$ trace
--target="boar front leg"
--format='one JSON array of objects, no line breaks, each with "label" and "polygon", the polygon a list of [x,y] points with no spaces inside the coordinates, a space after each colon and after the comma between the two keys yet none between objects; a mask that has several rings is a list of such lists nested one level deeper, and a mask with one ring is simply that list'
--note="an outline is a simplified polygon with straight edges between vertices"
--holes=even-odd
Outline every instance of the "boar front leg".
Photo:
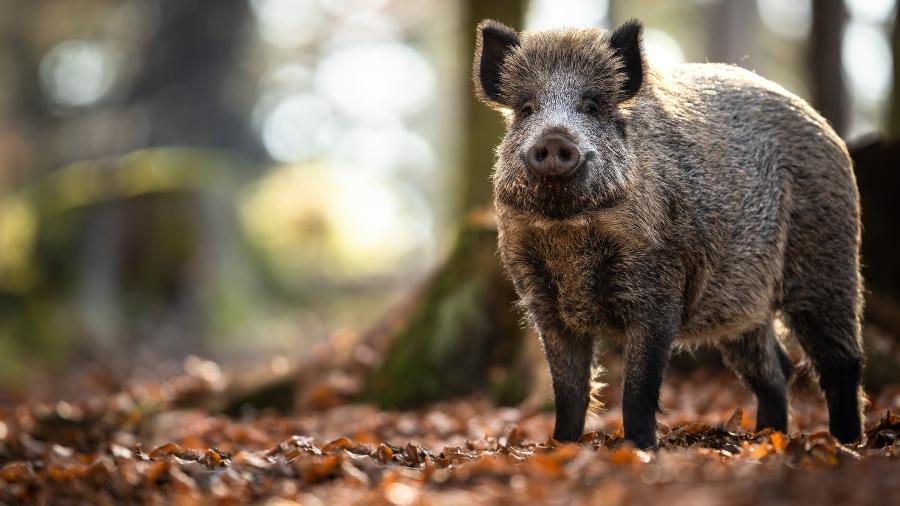
[{"label": "boar front leg", "polygon": [[590,394],[590,369],[593,351],[593,342],[591,338],[553,330],[541,330],[541,338],[546,358],[549,364],[554,394],[556,419],[553,438],[560,441],[575,441],[582,435]]},{"label": "boar front leg", "polygon": [[623,391],[622,409],[625,438],[641,449],[656,447],[656,412],[658,411],[660,390],[665,368],[668,362],[675,332],[667,330],[650,331],[641,329],[627,332],[624,352]]}]

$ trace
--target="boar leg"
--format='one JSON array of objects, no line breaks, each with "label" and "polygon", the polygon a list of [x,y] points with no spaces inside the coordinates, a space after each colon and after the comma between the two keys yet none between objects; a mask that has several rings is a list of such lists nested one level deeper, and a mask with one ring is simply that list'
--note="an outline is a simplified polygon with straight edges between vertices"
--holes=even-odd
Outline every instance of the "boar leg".
[{"label": "boar leg", "polygon": [[790,315],[791,328],[796,334],[801,345],[813,364],[818,373],[820,386],[824,392],[828,407],[830,432],[842,443],[850,443],[859,439],[862,432],[862,410],[864,398],[861,387],[861,380],[863,364],[863,353],[859,344],[859,327],[851,308],[856,307],[851,304],[846,304],[839,308],[828,308],[813,312],[795,312]]},{"label": "boar leg", "polygon": [[659,407],[659,395],[664,372],[668,361],[675,332],[669,331],[627,331],[624,354],[624,378],[622,407],[625,438],[633,443],[639,448],[644,449],[656,446],[656,413]]},{"label": "boar leg", "polygon": [[756,431],[770,427],[783,433],[787,431],[788,405],[786,390],[793,367],[791,362],[775,337],[772,322],[750,330],[736,338],[720,342],[719,348],[726,363],[749,387],[754,393],[757,399],[757,416]]},{"label": "boar leg", "polygon": [[845,174],[849,170],[842,159],[840,167],[830,168],[819,184],[824,186],[800,184],[791,190],[810,192],[803,207],[796,207],[790,217],[790,235],[784,257],[784,299],[783,308],[789,326],[816,370],[828,407],[830,432],[844,444],[857,440],[862,433],[864,395],[861,388],[864,354],[861,343],[862,289],[859,271],[859,222],[856,192],[845,191],[844,185],[853,182],[837,178],[836,174]]},{"label": "boar leg", "polygon": [[540,332],[545,354],[549,365],[554,393],[556,417],[553,438],[560,441],[576,441],[582,434],[589,401],[590,385],[590,369],[593,353],[592,339],[554,331]]}]

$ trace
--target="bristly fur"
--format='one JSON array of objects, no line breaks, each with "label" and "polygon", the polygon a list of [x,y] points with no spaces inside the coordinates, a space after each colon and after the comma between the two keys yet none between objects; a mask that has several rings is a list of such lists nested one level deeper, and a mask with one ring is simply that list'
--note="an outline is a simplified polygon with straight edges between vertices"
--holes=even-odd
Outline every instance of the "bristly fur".
[{"label": "bristly fur", "polygon": [[[828,402],[831,432],[843,442],[861,436],[861,377],[863,354],[859,339],[863,284],[859,272],[860,231],[858,194],[847,149],[825,120],[801,99],[748,71],[718,64],[685,64],[666,69],[654,68],[643,55],[640,24],[634,20],[611,32],[595,29],[516,33],[507,26],[487,20],[479,26],[474,68],[476,93],[491,106],[504,112],[508,125],[492,175],[502,263],[512,279],[530,321],[538,328],[551,372],[556,403],[555,439],[574,440],[582,434],[585,413],[597,392],[591,393],[594,344],[598,336],[624,340],[624,391],[622,405],[626,437],[641,447],[654,446],[660,383],[674,343],[716,343],[728,363],[755,393],[759,404],[757,426],[787,430],[786,385],[794,369],[774,335],[773,321],[780,314],[815,367]],[[524,153],[548,134],[565,137],[580,152],[580,166],[568,177],[539,177],[529,169]]]}]

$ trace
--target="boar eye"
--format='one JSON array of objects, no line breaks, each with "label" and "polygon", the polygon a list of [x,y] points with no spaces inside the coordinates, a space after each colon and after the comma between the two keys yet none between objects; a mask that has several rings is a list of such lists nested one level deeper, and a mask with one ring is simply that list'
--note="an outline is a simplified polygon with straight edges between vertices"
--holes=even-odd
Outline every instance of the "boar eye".
[{"label": "boar eye", "polygon": [[595,100],[587,98],[582,101],[581,106],[581,111],[585,113],[585,114],[594,115],[598,114],[599,110],[599,106]]},{"label": "boar eye", "polygon": [[520,114],[522,118],[527,117],[533,114],[534,110],[533,105],[529,103],[524,104],[520,109]]}]

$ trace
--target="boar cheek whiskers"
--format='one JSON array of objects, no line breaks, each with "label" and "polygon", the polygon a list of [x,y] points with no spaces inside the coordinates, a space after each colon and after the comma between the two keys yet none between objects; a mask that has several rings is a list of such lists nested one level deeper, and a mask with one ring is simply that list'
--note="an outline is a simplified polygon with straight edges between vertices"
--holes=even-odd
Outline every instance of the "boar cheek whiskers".
[{"label": "boar cheek whiskers", "polygon": [[528,168],[525,154],[520,154],[519,157],[520,164],[518,170],[522,177],[517,178],[518,181],[524,179],[524,186],[530,185],[536,182],[536,175],[531,172]]}]

